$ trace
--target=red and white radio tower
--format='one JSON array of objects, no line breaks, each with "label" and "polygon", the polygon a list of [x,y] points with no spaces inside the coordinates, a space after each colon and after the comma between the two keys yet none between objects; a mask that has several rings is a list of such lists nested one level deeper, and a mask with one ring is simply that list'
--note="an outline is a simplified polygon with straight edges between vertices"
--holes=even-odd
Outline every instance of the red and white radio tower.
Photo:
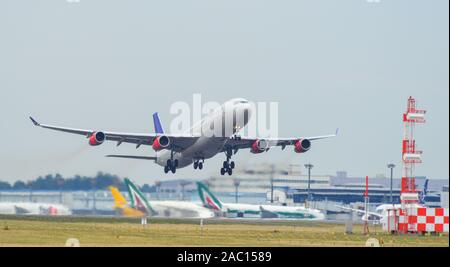
[{"label": "red and white radio tower", "polygon": [[419,196],[416,188],[414,171],[415,165],[422,162],[422,151],[416,150],[415,133],[415,127],[416,123],[425,123],[425,110],[417,109],[416,105],[416,101],[413,97],[409,97],[406,111],[403,115],[404,133],[402,144],[402,157],[403,171],[401,183],[401,199],[402,209],[407,217],[408,212],[408,208],[418,203]]},{"label": "red and white radio tower", "polygon": [[369,218],[369,195],[368,186],[369,188],[368,176],[366,176],[365,181],[365,186],[364,201],[365,215],[364,232],[365,235],[369,234],[369,228],[368,224]]}]

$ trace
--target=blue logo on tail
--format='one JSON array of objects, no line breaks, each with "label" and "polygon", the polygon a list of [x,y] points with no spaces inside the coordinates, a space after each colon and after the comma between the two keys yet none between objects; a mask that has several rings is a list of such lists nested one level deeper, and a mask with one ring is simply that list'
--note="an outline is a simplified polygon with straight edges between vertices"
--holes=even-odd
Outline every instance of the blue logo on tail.
[{"label": "blue logo on tail", "polygon": [[155,133],[159,134],[163,134],[164,132],[164,131],[157,112],[153,114],[153,118]]},{"label": "blue logo on tail", "polygon": [[428,179],[425,180],[425,181],[423,190],[421,191],[419,196],[419,200],[421,204],[425,204],[425,199],[427,194],[428,188]]}]

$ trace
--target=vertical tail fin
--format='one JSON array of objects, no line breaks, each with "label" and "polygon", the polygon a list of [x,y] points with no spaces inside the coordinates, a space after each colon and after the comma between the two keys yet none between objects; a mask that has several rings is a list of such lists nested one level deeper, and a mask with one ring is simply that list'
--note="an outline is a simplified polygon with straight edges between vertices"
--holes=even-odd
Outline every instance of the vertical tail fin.
[{"label": "vertical tail fin", "polygon": [[428,190],[428,184],[429,180],[427,179],[426,178],[424,185],[424,187],[420,194],[420,202],[421,204],[425,204],[425,200]]},{"label": "vertical tail fin", "polygon": [[156,213],[148,201],[143,194],[135,184],[130,180],[126,178],[124,179],[127,187],[128,191],[131,201],[131,206],[136,209],[146,213],[147,214],[152,215],[156,214]]},{"label": "vertical tail fin", "polygon": [[155,133],[159,134],[163,134],[164,132],[162,125],[157,112],[153,114],[153,118],[154,126]]},{"label": "vertical tail fin", "polygon": [[110,186],[109,188],[111,192],[114,199],[114,208],[118,208],[122,209],[126,207],[127,205],[126,199],[123,196],[116,187]]},{"label": "vertical tail fin", "polygon": [[212,194],[209,189],[206,185],[200,182],[197,182],[197,187],[200,199],[205,207],[216,210],[221,210],[223,206],[221,201]]}]

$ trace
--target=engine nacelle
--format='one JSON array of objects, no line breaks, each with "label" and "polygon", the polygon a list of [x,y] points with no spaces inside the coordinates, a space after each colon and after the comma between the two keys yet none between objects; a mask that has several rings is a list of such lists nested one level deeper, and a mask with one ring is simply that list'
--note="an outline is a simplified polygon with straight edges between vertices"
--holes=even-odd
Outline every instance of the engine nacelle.
[{"label": "engine nacelle", "polygon": [[155,138],[153,142],[152,147],[155,151],[158,151],[169,147],[170,143],[170,141],[169,137],[165,136],[159,136]]},{"label": "engine nacelle", "polygon": [[104,133],[102,132],[94,132],[89,138],[89,145],[93,146],[97,146],[101,144],[105,141],[106,137]]},{"label": "engine nacelle", "polygon": [[311,145],[311,141],[307,139],[301,139],[297,141],[296,141],[294,145],[294,149],[296,153],[302,153],[306,152],[310,149]]},{"label": "engine nacelle", "polygon": [[255,140],[252,145],[250,151],[255,154],[265,152],[269,145],[267,141],[263,139],[259,140]]}]

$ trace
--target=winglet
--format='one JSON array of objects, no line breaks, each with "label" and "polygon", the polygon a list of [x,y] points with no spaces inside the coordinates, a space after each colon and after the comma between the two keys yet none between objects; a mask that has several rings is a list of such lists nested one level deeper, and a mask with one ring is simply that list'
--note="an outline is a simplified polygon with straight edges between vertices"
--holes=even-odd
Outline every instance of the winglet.
[{"label": "winglet", "polygon": [[164,132],[164,131],[157,112],[156,111],[153,115],[153,117],[154,127],[155,133],[159,134],[163,134]]},{"label": "winglet", "polygon": [[338,136],[339,130],[339,128],[336,128],[335,135],[336,136]]},{"label": "winglet", "polygon": [[29,117],[31,121],[32,121],[35,126],[40,126],[40,124],[34,119],[30,116],[31,117]]}]

